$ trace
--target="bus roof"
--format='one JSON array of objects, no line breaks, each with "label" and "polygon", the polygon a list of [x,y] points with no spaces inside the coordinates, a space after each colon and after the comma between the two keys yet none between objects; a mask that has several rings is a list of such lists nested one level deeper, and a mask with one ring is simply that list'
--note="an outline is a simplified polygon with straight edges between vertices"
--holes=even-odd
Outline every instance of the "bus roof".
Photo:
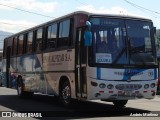
[{"label": "bus roof", "polygon": [[11,36],[5,38],[5,39],[8,38],[12,37],[13,36],[18,35],[22,33],[28,32],[29,31],[33,31],[38,28],[42,26],[48,25],[49,24],[53,22],[55,22],[68,17],[78,14],[85,14],[89,16],[98,16],[96,17],[100,16],[98,17],[103,16],[105,16],[115,18],[131,19],[135,19],[139,20],[150,21],[151,23],[152,20],[147,18],[134,16],[129,15],[125,15],[111,14],[96,13],[95,13],[84,11],[75,11],[77,12],[73,12],[69,14],[65,15],[61,17],[56,18],[47,22],[41,24],[25,30],[19,32],[11,35]]},{"label": "bus roof", "polygon": [[114,17],[118,18],[131,19],[137,19],[142,20],[151,21],[151,19],[143,17],[137,16],[128,15],[116,14],[109,14],[95,13],[89,13],[90,16],[103,16]]}]

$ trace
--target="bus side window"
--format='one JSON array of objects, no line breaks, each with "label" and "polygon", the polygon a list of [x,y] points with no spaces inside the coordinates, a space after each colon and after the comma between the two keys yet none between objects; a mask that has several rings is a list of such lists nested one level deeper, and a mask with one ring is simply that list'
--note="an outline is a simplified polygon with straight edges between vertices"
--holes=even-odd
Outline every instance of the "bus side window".
[{"label": "bus side window", "polygon": [[8,42],[6,38],[4,41],[4,43],[3,54],[3,58],[6,58],[7,51],[6,53],[7,49],[7,44]]},{"label": "bus side window", "polygon": [[[7,48],[10,47],[12,51],[13,43],[13,38],[8,38],[4,40],[4,45],[3,52],[4,50],[3,54],[3,58],[7,58]],[[10,52],[12,52],[11,50]],[[11,53],[11,55],[12,55],[12,54]]]},{"label": "bus side window", "polygon": [[69,39],[70,35],[70,19],[60,22],[59,27],[59,31],[58,42],[57,40],[58,43],[58,47],[68,46],[70,38]]},{"label": "bus side window", "polygon": [[43,30],[44,29],[40,28],[36,31],[36,37],[35,46],[36,52],[40,52],[42,49],[42,38]]},{"label": "bus side window", "polygon": [[14,57],[17,53],[17,37],[15,37],[14,36],[13,41],[12,54]]},{"label": "bus side window", "polygon": [[29,32],[27,36],[27,40],[26,53],[31,53],[33,49],[33,32]]},{"label": "bus side window", "polygon": [[24,35],[20,35],[18,38],[18,55],[24,54],[23,53],[23,46],[24,48],[23,43]]},{"label": "bus side window", "polygon": [[51,49],[56,47],[57,31],[57,24],[52,24],[54,25],[48,26],[48,30],[47,41],[47,49]]}]

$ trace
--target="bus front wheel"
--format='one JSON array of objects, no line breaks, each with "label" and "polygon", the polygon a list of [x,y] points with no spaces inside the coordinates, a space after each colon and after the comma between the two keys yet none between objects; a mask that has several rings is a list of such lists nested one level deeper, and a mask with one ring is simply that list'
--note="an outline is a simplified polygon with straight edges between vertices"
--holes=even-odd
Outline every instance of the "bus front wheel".
[{"label": "bus front wheel", "polygon": [[71,89],[69,81],[66,81],[62,83],[62,86],[60,90],[60,103],[61,103],[66,107],[68,107],[70,105],[71,101]]},{"label": "bus front wheel", "polygon": [[123,107],[127,104],[128,100],[114,100],[113,103],[116,107]]}]

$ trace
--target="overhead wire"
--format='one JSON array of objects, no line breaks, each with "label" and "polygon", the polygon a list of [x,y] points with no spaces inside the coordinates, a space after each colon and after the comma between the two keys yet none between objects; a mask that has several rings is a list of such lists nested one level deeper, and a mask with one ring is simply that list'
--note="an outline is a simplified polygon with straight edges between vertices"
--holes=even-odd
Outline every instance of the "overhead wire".
[{"label": "overhead wire", "polygon": [[1,22],[0,20],[0,24],[15,25],[18,26],[25,28],[32,27],[32,25],[28,25],[20,24],[16,24],[5,22]]},{"label": "overhead wire", "polygon": [[74,0],[77,2],[83,5],[88,6],[88,5],[84,3],[79,1],[80,0]]},{"label": "overhead wire", "polygon": [[[38,13],[25,10],[18,8],[8,5],[7,5],[0,3],[1,6],[9,7],[10,8],[18,10],[22,12],[26,12],[32,14],[38,15],[44,17],[52,18],[52,19],[56,17],[54,17],[45,15]],[[18,24],[14,24],[6,22],[0,22],[0,24],[4,24],[13,25],[19,26],[25,28],[32,27],[32,25],[24,25],[20,24],[22,25]]]},{"label": "overhead wire", "polygon": [[136,4],[128,1],[129,0],[124,0],[125,2],[134,7],[142,11],[143,12],[145,11],[143,10],[150,12],[151,12],[150,15],[156,18],[157,18],[159,17],[152,14],[152,13],[160,15],[160,13],[156,11],[151,10],[149,9]]},{"label": "overhead wire", "polygon": [[[9,7],[10,8],[18,10],[22,12],[24,12],[37,15],[44,17],[52,18],[53,20],[54,17],[49,16],[38,13],[25,10],[18,8],[8,5],[7,5],[0,3],[1,6]],[[5,24],[12,25],[21,26],[19,27],[27,28],[30,26],[31,28],[31,25],[26,25],[18,24],[14,24],[6,22],[0,22],[0,24]],[[8,35],[0,35],[0,37],[6,37],[10,35]],[[0,43],[2,43],[2,40],[0,40]],[[28,27],[27,27],[27,26],[28,26]]]},{"label": "overhead wire", "polygon": [[138,5],[128,1],[129,0],[123,0],[126,2],[130,4],[138,7],[148,11],[152,12],[156,14],[160,14],[159,12],[155,11],[149,9]]},{"label": "overhead wire", "polygon": [[25,10],[18,8],[8,5],[7,5],[0,3],[1,6],[9,7],[10,8],[18,10],[24,12],[37,15],[50,18],[54,18],[55,17],[45,15],[38,13]]}]

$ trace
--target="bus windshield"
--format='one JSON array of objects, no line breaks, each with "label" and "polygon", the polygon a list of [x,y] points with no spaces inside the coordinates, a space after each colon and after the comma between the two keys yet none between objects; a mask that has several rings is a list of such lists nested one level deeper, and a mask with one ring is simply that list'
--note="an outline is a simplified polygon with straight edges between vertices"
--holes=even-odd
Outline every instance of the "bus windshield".
[{"label": "bus windshield", "polygon": [[92,23],[93,43],[93,57],[94,62],[92,61],[95,64],[99,64],[97,65],[104,64],[108,64],[115,65],[119,64],[128,65],[154,65],[156,61],[156,60],[153,47],[153,41],[151,38],[151,34],[152,24],[153,23],[144,21],[127,19],[122,19],[102,18],[97,18],[95,17],[90,19],[91,23]]}]

